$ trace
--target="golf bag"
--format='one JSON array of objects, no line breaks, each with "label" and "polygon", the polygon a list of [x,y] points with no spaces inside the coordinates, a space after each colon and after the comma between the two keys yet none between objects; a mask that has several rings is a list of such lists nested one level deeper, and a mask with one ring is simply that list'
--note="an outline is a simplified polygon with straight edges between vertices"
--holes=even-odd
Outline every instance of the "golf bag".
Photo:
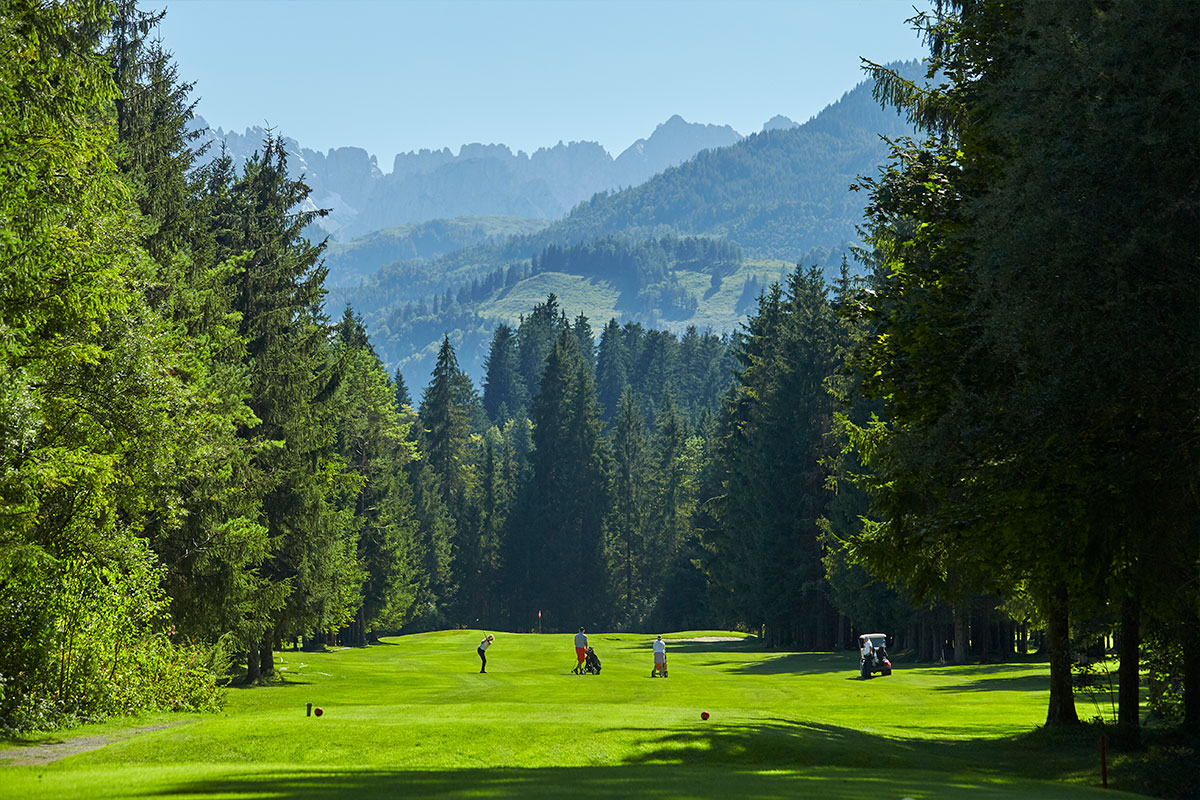
[{"label": "golf bag", "polygon": [[601,663],[593,648],[589,646],[586,652],[586,657],[585,661],[584,672],[590,674],[599,674],[601,670]]}]

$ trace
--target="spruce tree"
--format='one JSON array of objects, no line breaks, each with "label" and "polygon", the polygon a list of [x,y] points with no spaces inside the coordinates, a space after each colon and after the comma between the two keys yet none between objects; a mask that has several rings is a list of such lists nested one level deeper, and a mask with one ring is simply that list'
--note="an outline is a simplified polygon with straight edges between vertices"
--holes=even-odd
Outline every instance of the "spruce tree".
[{"label": "spruce tree", "polygon": [[519,367],[519,355],[515,333],[508,325],[501,323],[496,327],[485,363],[485,374],[483,400],[483,407],[490,421],[501,426],[509,419],[524,414],[528,403],[528,397]]},{"label": "spruce tree", "polygon": [[248,644],[248,674],[252,680],[273,670],[271,648],[277,640],[339,628],[352,614],[358,583],[355,577],[355,544],[350,522],[335,506],[337,483],[335,409],[329,404],[341,375],[329,349],[329,325],[320,312],[325,271],[317,262],[322,248],[303,239],[302,232],[320,212],[292,211],[308,196],[307,186],[288,177],[286,154],[281,140],[269,135],[262,152],[251,158],[230,190],[233,220],[223,244],[233,253],[246,253],[240,271],[232,277],[235,309],[241,313],[240,333],[246,341],[251,384],[249,404],[260,423],[242,429],[243,438],[257,446],[273,443],[255,459],[263,489],[263,516],[270,535],[269,553],[258,570],[266,582],[254,610],[257,633]]},{"label": "spruce tree", "polygon": [[550,629],[567,630],[602,619],[606,612],[602,550],[603,523],[608,509],[604,454],[600,432],[601,425],[590,371],[581,362],[575,333],[565,329],[551,348],[542,370],[539,390],[531,404],[532,444],[530,477],[510,518],[506,541],[505,574],[510,599],[511,624],[518,627],[533,625],[539,610],[545,612],[543,620]]},{"label": "spruce tree", "polygon": [[598,348],[596,377],[598,397],[601,404],[604,419],[610,421],[615,417],[619,400],[629,383],[628,372],[628,354],[620,327],[614,318],[609,320],[602,332]]},{"label": "spruce tree", "polygon": [[243,339],[238,336],[229,280],[239,267],[235,258],[218,264],[214,245],[228,219],[216,212],[232,180],[232,173],[218,173],[224,163],[190,176],[196,133],[189,130],[194,104],[188,98],[191,86],[178,80],[176,68],[159,41],[148,38],[163,14],[140,12],[132,1],[119,2],[105,45],[121,95],[116,104],[118,137],[112,152],[149,226],[142,245],[154,261],[154,277],[147,281],[146,296],[181,338],[177,372],[194,390],[188,403],[174,411],[173,424],[193,445],[179,451],[158,488],[160,505],[182,509],[182,514],[155,514],[144,532],[166,569],[163,584],[171,598],[173,622],[180,633],[197,640],[214,641],[226,633],[244,633],[246,610],[260,583],[253,571],[265,556],[266,528],[259,522],[261,494],[253,489],[251,451],[236,437],[237,426],[250,424],[253,418],[244,400],[250,388]]},{"label": "spruce tree", "polygon": [[392,378],[395,405],[398,412],[402,413],[406,407],[412,409],[412,400],[401,370],[397,367]]},{"label": "spruce tree", "polygon": [[517,329],[519,367],[522,380],[524,381],[526,393],[531,398],[538,393],[541,372],[547,359],[547,356],[564,324],[556,296],[550,293],[545,302],[536,305],[529,316],[522,319]]},{"label": "spruce tree", "polygon": [[430,383],[423,394],[419,415],[422,429],[421,450],[438,488],[441,501],[454,524],[452,572],[451,582],[457,592],[458,612],[467,616],[476,615],[485,595],[478,474],[475,447],[472,442],[472,420],[479,404],[469,378],[459,369],[454,349],[446,336],[440,349]]},{"label": "spruce tree", "polygon": [[621,397],[611,436],[612,469],[610,491],[613,503],[609,537],[609,557],[619,624],[627,626],[639,622],[651,602],[654,583],[647,578],[653,570],[649,545],[650,509],[649,482],[650,468],[644,431],[643,412],[631,389],[627,388]]}]

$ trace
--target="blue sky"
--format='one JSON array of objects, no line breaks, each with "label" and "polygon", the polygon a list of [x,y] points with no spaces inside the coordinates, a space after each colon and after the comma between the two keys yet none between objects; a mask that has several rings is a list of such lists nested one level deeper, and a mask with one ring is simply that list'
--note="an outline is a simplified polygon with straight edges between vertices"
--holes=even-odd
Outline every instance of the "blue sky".
[{"label": "blue sky", "polygon": [[160,34],[200,99],[198,111],[212,126],[236,129],[266,124],[316,150],[352,145],[377,155],[381,169],[389,172],[395,153],[474,142],[501,143],[529,152],[561,141],[596,140],[614,156],[675,113],[692,122],[727,124],[744,134],[755,132],[771,117],[781,113],[802,123],[863,79],[859,56],[880,62],[921,57],[923,51],[917,36],[905,22],[922,0],[691,0],[526,1],[486,0],[161,0],[149,6],[168,9]]}]

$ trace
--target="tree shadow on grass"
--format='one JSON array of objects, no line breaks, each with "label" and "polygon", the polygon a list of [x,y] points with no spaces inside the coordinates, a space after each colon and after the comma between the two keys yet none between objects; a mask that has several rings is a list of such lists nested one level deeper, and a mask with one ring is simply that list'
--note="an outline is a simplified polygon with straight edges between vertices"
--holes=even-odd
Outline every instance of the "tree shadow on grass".
[{"label": "tree shadow on grass", "polygon": [[1044,692],[1049,689],[1049,675],[1027,675],[1023,676],[986,678],[974,680],[968,683],[963,683],[934,687],[936,691],[957,692],[1006,691],[1033,691]]},{"label": "tree shadow on grass", "polygon": [[[291,800],[311,800],[397,798],[472,798],[476,800],[531,799],[607,800],[614,797],[661,798],[738,798],[742,800],[780,800],[784,798],[819,797],[834,800],[874,800],[907,794],[937,800],[967,796],[980,800],[1029,796],[1015,787],[972,776],[952,776],[906,770],[901,776],[839,770],[760,769],[729,766],[652,765],[526,769],[500,768],[429,771],[365,770],[332,771],[308,768],[270,773],[245,772],[211,780],[185,781],[154,794],[161,797],[190,797],[287,798]],[[1051,793],[1055,787],[1041,797],[1062,797]]]},{"label": "tree shadow on grass", "polygon": [[1040,664],[1047,664],[1045,660],[1039,661],[1006,662],[990,664],[942,665],[934,665],[954,669],[957,675],[994,675],[1017,671],[1024,671]]},{"label": "tree shadow on grass", "polygon": [[229,680],[222,684],[222,688],[237,690],[260,689],[268,689],[272,687],[293,686],[301,686],[312,685],[309,681],[295,679],[300,673],[281,672],[267,679],[258,682],[248,681],[242,676]]},{"label": "tree shadow on grass", "polygon": [[[505,798],[565,798],[588,800],[617,797],[662,798],[742,798],[746,800],[804,797],[861,800],[909,796],[937,800],[970,796],[975,800],[998,798],[1104,796],[1061,781],[1089,779],[1094,754],[1089,731],[1066,736],[1040,732],[999,740],[946,740],[890,739],[846,728],[776,719],[752,725],[703,725],[692,731],[649,736],[637,756],[611,766],[426,770],[315,768],[255,770],[231,766],[224,774],[203,778],[165,778],[148,795],[176,797],[268,797],[304,800],[351,797],[360,800],[401,797],[498,799]],[[1110,773],[1110,781],[1120,789],[1121,776]]]},{"label": "tree shadow on grass", "polygon": [[1041,729],[1017,736],[987,739],[951,738],[962,731],[921,730],[929,737],[941,735],[947,738],[890,738],[850,728],[814,723],[776,719],[749,725],[698,725],[694,730],[664,734],[651,743],[631,763],[675,763],[685,765],[727,763],[745,766],[777,764],[797,768],[836,768],[880,774],[916,769],[957,777],[968,776],[974,780],[1003,781],[1009,779],[1060,781],[1095,774],[1099,781],[1095,731],[1086,725],[1066,732]]},{"label": "tree shadow on grass", "polygon": [[788,653],[752,662],[718,661],[709,662],[709,666],[724,667],[735,674],[756,675],[779,675],[783,674],[802,675],[826,674],[847,671],[852,671],[857,675],[858,661],[840,653],[813,653]]},{"label": "tree shadow on grass", "polygon": [[668,653],[733,653],[756,652],[769,652],[758,638],[750,636],[732,641],[681,641],[667,640]]}]

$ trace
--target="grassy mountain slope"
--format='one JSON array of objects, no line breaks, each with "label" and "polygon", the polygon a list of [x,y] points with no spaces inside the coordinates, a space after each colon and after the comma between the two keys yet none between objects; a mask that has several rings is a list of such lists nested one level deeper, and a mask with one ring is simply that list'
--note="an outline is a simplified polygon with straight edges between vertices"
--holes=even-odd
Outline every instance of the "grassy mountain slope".
[{"label": "grassy mountain slope", "polygon": [[410,261],[431,259],[475,245],[493,243],[509,237],[536,234],[550,225],[550,221],[503,215],[458,217],[450,219],[439,219],[378,230],[347,242],[330,242],[324,260],[329,270],[328,285],[339,287],[356,285],[377,271],[381,266],[399,259]]},{"label": "grassy mountain slope", "polygon": [[[428,383],[443,334],[451,337],[461,366],[478,384],[482,379],[492,331],[501,321],[514,327],[551,293],[556,294],[565,313],[573,319],[581,313],[588,319],[596,336],[611,317],[623,321],[636,317],[621,308],[622,290],[610,280],[560,272],[541,272],[495,292],[479,302],[403,320],[393,307],[367,317],[373,345],[392,369],[400,368],[408,385],[418,392]],[[686,320],[642,319],[651,327],[681,332],[693,324],[698,330],[731,331],[738,325],[763,288],[780,279],[793,265],[782,260],[744,259],[733,273],[725,277],[714,291],[710,273],[700,270],[675,270],[672,277],[697,300],[697,308]]]}]

